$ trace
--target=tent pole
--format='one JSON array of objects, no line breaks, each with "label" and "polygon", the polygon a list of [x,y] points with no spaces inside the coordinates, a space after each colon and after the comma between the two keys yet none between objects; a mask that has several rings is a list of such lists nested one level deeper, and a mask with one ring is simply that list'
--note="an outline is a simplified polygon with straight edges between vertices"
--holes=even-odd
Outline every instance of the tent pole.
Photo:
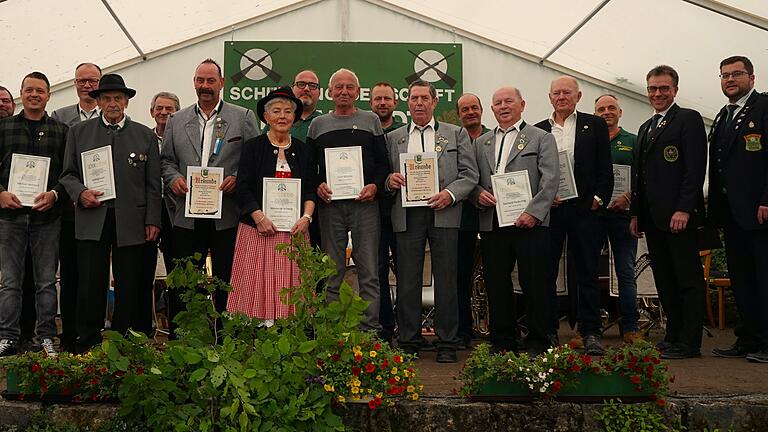
[{"label": "tent pole", "polygon": [[746,12],[734,7],[712,0],[681,0],[690,4],[729,18],[765,31],[768,31],[768,20],[759,16]]},{"label": "tent pole", "polygon": [[100,0],[128,39],[136,50],[141,56],[142,60],[146,60],[147,58],[146,54],[142,50],[123,24],[112,8],[108,3],[107,0]]},{"label": "tent pole", "polygon": [[562,46],[606,5],[611,0],[603,0],[586,16],[564,37],[548,52],[538,60],[541,65]]}]

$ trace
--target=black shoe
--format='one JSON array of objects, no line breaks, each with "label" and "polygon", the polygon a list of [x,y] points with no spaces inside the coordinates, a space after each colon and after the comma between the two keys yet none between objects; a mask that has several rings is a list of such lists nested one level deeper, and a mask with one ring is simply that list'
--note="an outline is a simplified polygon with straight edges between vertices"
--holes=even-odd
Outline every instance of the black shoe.
[{"label": "black shoe", "polygon": [[663,340],[658,342],[657,342],[655,346],[656,346],[657,350],[663,352],[673,347],[674,345],[673,343]]},{"label": "black shoe", "polygon": [[660,357],[663,359],[669,359],[676,360],[681,359],[698,358],[702,356],[700,350],[696,349],[695,350],[690,348],[684,344],[674,344],[671,348],[667,349],[662,352]]},{"label": "black shoe", "polygon": [[585,354],[593,356],[601,356],[605,355],[605,350],[600,341],[600,336],[593,334],[585,337],[584,340],[584,346]]},{"label": "black shoe", "polygon": [[751,362],[764,363],[768,363],[768,349],[764,348],[756,352],[750,353],[745,358]]},{"label": "black shoe", "polygon": [[0,339],[0,357],[5,357],[15,355],[17,354],[17,344],[9,339]]},{"label": "black shoe", "polygon": [[743,346],[735,342],[731,347],[725,348],[716,348],[712,349],[712,355],[723,358],[745,358],[748,354],[756,352],[758,350]]},{"label": "black shoe", "polygon": [[456,350],[442,349],[438,351],[436,357],[436,362],[441,363],[456,363],[458,360]]}]

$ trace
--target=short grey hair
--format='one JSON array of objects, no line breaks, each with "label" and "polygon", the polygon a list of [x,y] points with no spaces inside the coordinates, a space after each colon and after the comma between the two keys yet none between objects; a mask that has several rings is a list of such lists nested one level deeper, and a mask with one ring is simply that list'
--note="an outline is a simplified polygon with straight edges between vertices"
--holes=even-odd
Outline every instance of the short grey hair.
[{"label": "short grey hair", "polygon": [[176,94],[170,92],[162,91],[153,96],[150,108],[153,109],[155,105],[158,98],[166,98],[174,101],[176,111],[179,111],[181,109],[180,104],[180,100]]},{"label": "short grey hair", "polygon": [[265,112],[269,110],[272,105],[278,102],[287,102],[294,106],[294,112],[298,111],[300,109],[299,108],[294,101],[285,97],[276,97],[272,99],[271,99],[267,102],[266,103],[264,109]]},{"label": "short grey hair", "polygon": [[334,80],[337,76],[338,75],[342,73],[347,73],[351,74],[354,80],[356,85],[359,89],[360,83],[358,78],[356,74],[352,71],[348,69],[344,68],[340,68],[340,69],[333,73],[330,78],[329,81],[329,87],[332,87],[332,84]]}]

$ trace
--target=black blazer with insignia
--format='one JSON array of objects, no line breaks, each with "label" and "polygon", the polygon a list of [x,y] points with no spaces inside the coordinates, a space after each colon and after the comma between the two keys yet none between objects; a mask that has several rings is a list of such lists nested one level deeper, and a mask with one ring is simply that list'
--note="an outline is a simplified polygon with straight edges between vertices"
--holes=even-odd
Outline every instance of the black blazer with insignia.
[{"label": "black blazer with insignia", "polygon": [[713,224],[718,227],[724,226],[730,213],[738,226],[746,230],[768,229],[768,224],[759,224],[757,220],[757,209],[759,205],[768,206],[768,135],[768,96],[760,94],[755,90],[729,126],[725,126],[727,110],[724,106],[716,117],[709,135],[710,149],[710,157],[708,214]]},{"label": "black blazer with insignia", "polygon": [[[576,134],[574,148],[574,176],[578,193],[578,204],[584,207],[591,208],[592,202],[595,195],[601,198],[604,207],[609,204],[613,189],[614,177],[607,125],[603,119],[594,115],[577,111],[576,122]],[[552,128],[548,118],[536,124],[537,127],[551,133]]]},{"label": "black blazer with insignia", "polygon": [[[692,228],[703,226],[705,219],[703,189],[707,160],[707,145],[705,128],[701,115],[696,111],[673,104],[662,119],[654,132],[649,134],[651,118],[641,125],[638,132],[638,139],[634,151],[634,162],[632,168],[632,201],[629,214],[638,217],[639,228],[642,232],[648,223],[654,223],[659,230],[668,231],[671,218],[676,211],[684,211],[690,215],[688,226]],[[651,220],[644,220],[649,216]]]}]

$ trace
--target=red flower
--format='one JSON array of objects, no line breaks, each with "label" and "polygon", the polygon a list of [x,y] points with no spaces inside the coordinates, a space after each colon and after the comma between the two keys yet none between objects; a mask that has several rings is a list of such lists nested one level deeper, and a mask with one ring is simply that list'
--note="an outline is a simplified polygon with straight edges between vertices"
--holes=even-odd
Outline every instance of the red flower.
[{"label": "red flower", "polygon": [[382,346],[381,343],[377,342],[374,344],[374,348],[377,352],[378,351],[380,350]]},{"label": "red flower", "polygon": [[631,382],[634,384],[638,384],[640,382],[641,378],[639,376],[635,375],[634,374],[631,378]]},{"label": "red flower", "polygon": [[393,360],[396,363],[402,363],[403,361],[402,357],[398,355],[394,355]]},{"label": "red flower", "polygon": [[664,399],[657,399],[656,401],[657,405],[659,405],[661,407],[665,406],[666,402]]},{"label": "red flower", "polygon": [[618,358],[619,361],[623,361],[625,357],[624,356],[623,354],[619,354],[617,358]]},{"label": "red flower", "polygon": [[389,384],[394,386],[397,382],[394,377],[391,377],[387,380],[388,384]]},{"label": "red flower", "polygon": [[144,373],[144,368],[142,367],[138,367],[136,370],[136,374],[139,375],[143,375]]},{"label": "red flower", "polygon": [[93,385],[97,385],[99,383],[99,379],[97,378],[93,378],[90,380],[90,384]]},{"label": "red flower", "polygon": [[643,363],[644,362],[649,362],[651,360],[650,356],[647,355],[642,358]]},{"label": "red flower", "polygon": [[37,363],[34,363],[31,367],[31,371],[34,373],[36,373],[40,371],[41,370],[41,366]]},{"label": "red flower", "polygon": [[661,363],[661,360],[659,358],[655,357],[651,359],[652,363],[657,365]]},{"label": "red flower", "polygon": [[561,382],[559,381],[554,381],[552,385],[552,391],[555,392],[559,392],[562,386]]},{"label": "red flower", "polygon": [[354,356],[354,360],[358,362],[362,361],[362,356],[361,354],[357,354]]},{"label": "red flower", "polygon": [[568,360],[569,363],[573,363],[575,359],[573,355],[569,355],[567,360]]},{"label": "red flower", "polygon": [[359,376],[361,372],[361,368],[357,366],[353,366],[352,369],[352,374],[355,376]]},{"label": "red flower", "polygon": [[91,398],[93,401],[97,401],[98,399],[98,398],[97,394],[93,393],[95,394],[92,394]]},{"label": "red flower", "polygon": [[66,375],[65,374],[64,370],[60,369],[59,369],[55,371],[55,375],[62,376]]},{"label": "red flower", "polygon": [[63,387],[62,390],[62,394],[65,396],[69,395],[69,388],[65,387]]},{"label": "red flower", "polygon": [[581,360],[583,361],[585,365],[589,366],[591,364],[592,360],[591,356],[587,355],[583,355],[582,357],[581,355]]},{"label": "red flower", "polygon": [[383,370],[385,370],[388,366],[388,362],[385,358],[381,364],[380,368]]},{"label": "red flower", "polygon": [[371,410],[375,409],[377,405],[376,404],[375,400],[372,400],[368,401],[368,406]]},{"label": "red flower", "polygon": [[374,367],[376,366],[371,363],[367,363],[369,364],[366,364],[365,369],[367,373],[372,373],[374,372],[376,368]]},{"label": "red flower", "polygon": [[574,342],[569,342],[569,344],[568,344],[571,349],[576,349],[578,348],[576,343]]},{"label": "red flower", "polygon": [[338,362],[340,359],[340,355],[337,353],[335,353],[331,355],[331,360],[334,362]]},{"label": "red flower", "polygon": [[574,363],[572,367],[572,371],[574,372],[578,372],[582,369],[581,368],[578,364]]}]

